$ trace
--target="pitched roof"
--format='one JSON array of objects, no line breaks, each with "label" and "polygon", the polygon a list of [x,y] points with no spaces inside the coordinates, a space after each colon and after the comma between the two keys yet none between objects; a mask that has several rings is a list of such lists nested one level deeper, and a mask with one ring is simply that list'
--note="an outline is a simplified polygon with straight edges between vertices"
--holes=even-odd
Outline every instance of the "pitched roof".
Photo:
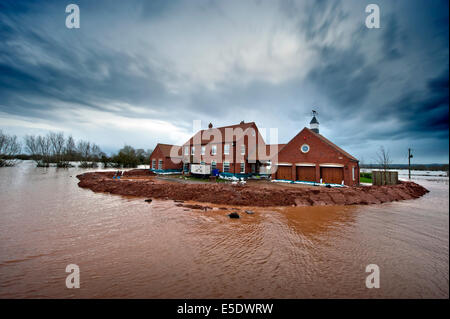
[{"label": "pitched roof", "polygon": [[166,144],[158,143],[156,147],[155,148],[159,147],[164,157],[171,157],[171,152],[172,148],[174,148],[174,152],[180,156],[181,156],[181,146]]},{"label": "pitched roof", "polygon": [[305,127],[304,130],[306,129],[307,130],[312,134],[319,138],[322,141],[330,146],[338,152],[350,159],[358,162],[359,160],[354,157],[336,145],[320,134],[315,132],[310,129]]},{"label": "pitched roof", "polygon": [[[237,136],[233,134],[232,140],[224,140],[230,136],[226,136],[226,129],[232,129],[241,128],[243,132],[252,127],[256,128],[256,124],[254,122],[244,123],[240,122],[242,123],[238,124],[203,130],[199,131],[187,141],[182,145],[193,145],[193,141],[196,139],[200,140],[201,139],[200,144],[207,144],[214,141],[214,135],[216,134],[221,136],[221,143],[236,141]],[[206,134],[209,138],[204,138]]]}]

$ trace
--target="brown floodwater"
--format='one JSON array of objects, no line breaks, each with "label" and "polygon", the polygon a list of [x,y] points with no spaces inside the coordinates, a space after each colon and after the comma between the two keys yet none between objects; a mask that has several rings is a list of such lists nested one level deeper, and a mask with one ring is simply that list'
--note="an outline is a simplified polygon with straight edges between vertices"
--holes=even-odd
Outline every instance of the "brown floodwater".
[{"label": "brown floodwater", "polygon": [[[175,202],[154,200],[150,205],[141,199],[97,193],[77,187],[76,175],[87,170],[77,169],[35,168],[33,162],[23,162],[14,168],[0,168],[0,298],[449,298],[449,190],[448,177],[418,177],[414,180],[431,191],[420,199],[369,206],[323,207],[253,208],[254,215],[242,214],[242,219],[228,219],[227,212],[216,207],[211,211],[192,210],[175,206]],[[368,289],[365,285],[367,264],[377,264],[380,269],[380,289]],[[76,264],[80,267],[81,287],[77,289],[66,289],[67,264]]]}]

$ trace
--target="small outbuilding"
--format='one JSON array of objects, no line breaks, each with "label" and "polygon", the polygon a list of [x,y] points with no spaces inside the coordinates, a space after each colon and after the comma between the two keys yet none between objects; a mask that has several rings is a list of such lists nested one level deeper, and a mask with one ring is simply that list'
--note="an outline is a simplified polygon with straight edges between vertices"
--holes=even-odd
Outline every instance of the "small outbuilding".
[{"label": "small outbuilding", "polygon": [[150,156],[150,170],[167,171],[181,171],[183,165],[181,159],[181,147],[176,145],[158,143]]}]

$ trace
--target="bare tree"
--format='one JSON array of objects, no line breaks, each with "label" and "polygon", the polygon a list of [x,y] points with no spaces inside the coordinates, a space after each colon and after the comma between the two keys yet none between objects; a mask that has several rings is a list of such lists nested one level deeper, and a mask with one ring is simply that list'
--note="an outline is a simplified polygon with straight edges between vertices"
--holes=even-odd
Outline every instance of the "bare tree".
[{"label": "bare tree", "polygon": [[0,129],[0,167],[5,166],[14,166],[16,162],[15,161],[15,157],[20,154],[21,149],[21,145],[17,138],[18,137],[14,135],[10,135],[4,134]]},{"label": "bare tree", "polygon": [[389,151],[387,150],[382,146],[381,145],[377,154],[377,163],[382,169],[385,172],[390,169],[390,167],[392,163],[390,156]]},{"label": "bare tree", "polygon": [[75,153],[77,153],[75,141],[71,135],[67,138],[65,148],[65,154],[66,160],[74,160],[77,154]]},{"label": "bare tree", "polygon": [[33,160],[35,160],[38,165],[42,158],[42,156],[39,151],[39,145],[38,145],[36,136],[32,135],[26,135],[24,138],[26,151],[30,154]]},{"label": "bare tree", "polygon": [[78,142],[77,147],[77,151],[80,157],[80,161],[81,161],[80,167],[85,167],[83,168],[89,167],[92,165],[89,163],[91,159],[91,150],[92,148],[90,142],[82,140]]},{"label": "bare tree", "polygon": [[58,133],[50,132],[47,136],[51,144],[53,156],[55,161],[56,162],[58,167],[65,167],[66,165],[63,158],[64,153],[65,141],[64,134],[61,132]]},{"label": "bare tree", "polygon": [[51,151],[51,142],[49,136],[43,136],[39,135],[37,138],[37,142],[39,153],[40,153],[42,157],[42,161],[40,166],[48,167],[50,163]]}]

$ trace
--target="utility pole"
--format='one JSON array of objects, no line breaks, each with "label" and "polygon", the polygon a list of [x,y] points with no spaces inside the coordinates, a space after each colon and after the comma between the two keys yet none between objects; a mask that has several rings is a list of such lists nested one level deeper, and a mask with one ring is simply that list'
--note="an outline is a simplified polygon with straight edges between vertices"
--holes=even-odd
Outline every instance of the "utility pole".
[{"label": "utility pole", "polygon": [[411,162],[411,158],[413,158],[413,155],[411,151],[411,148],[408,148],[408,170],[409,174],[408,172],[409,179],[411,179],[411,166],[410,168]]}]

